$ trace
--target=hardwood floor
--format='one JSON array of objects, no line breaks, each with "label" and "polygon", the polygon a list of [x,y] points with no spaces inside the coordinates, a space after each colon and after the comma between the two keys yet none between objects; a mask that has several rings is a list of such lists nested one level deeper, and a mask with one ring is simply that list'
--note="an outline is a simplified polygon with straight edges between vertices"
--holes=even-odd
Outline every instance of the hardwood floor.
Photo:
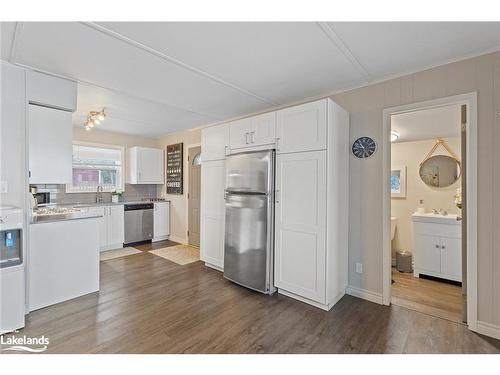
[{"label": "hardwood floor", "polygon": [[145,252],[112,260],[101,262],[101,291],[33,312],[27,318],[27,326],[17,334],[33,337],[44,335],[49,338],[48,353],[500,353],[500,341],[472,333],[463,325],[396,306],[382,306],[346,295],[331,311],[326,312],[281,295],[267,296],[243,288],[224,279],[221,273],[204,266],[201,261],[182,266]]},{"label": "hardwood floor", "polygon": [[391,300],[393,304],[399,306],[459,323],[462,323],[462,292],[460,286],[438,281],[415,277],[410,273],[401,273],[392,267],[392,278],[394,282],[392,285],[392,296]]}]

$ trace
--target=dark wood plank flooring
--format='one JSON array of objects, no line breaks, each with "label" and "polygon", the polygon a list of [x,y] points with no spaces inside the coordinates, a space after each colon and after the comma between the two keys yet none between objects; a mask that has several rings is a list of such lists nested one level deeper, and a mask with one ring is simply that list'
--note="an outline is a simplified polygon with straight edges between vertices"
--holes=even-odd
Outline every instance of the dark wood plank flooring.
[{"label": "dark wood plank flooring", "polygon": [[382,306],[346,295],[331,311],[326,312],[281,295],[267,296],[246,289],[225,280],[220,272],[206,267],[200,262],[182,266],[145,252],[116,259],[101,262],[101,291],[33,312],[27,318],[27,326],[16,335],[38,336],[44,335],[50,339],[47,353],[500,353],[500,342],[471,332],[463,325],[396,306]]},{"label": "dark wood plank flooring", "polygon": [[460,286],[434,280],[414,277],[412,273],[402,273],[393,268],[392,271],[392,277],[394,281],[392,285],[392,303],[396,305],[459,323],[462,323],[462,291]]}]

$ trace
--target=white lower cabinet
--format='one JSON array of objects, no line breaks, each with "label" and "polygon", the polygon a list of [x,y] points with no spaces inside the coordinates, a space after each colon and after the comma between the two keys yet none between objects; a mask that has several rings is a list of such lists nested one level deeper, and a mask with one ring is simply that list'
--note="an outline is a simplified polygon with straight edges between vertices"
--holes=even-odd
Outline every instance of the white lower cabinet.
[{"label": "white lower cabinet", "polygon": [[101,251],[123,247],[124,237],[124,209],[123,205],[113,205],[115,206],[93,207],[89,207],[89,212],[103,216],[99,219],[99,243]]},{"label": "white lower cabinet", "polygon": [[325,282],[325,276],[326,214],[326,151],[315,152],[283,154],[277,156],[276,175],[276,191],[275,224],[276,237],[275,246],[275,283],[277,287],[317,302],[326,305]]},{"label": "white lower cabinet", "polygon": [[155,202],[154,205],[154,233],[152,241],[154,242],[168,239],[170,234],[170,202]]},{"label": "white lower cabinet", "polygon": [[222,269],[224,261],[225,204],[224,198],[225,180],[225,159],[216,161],[202,162],[201,171],[201,217],[200,250],[201,260],[207,264]]},{"label": "white lower cabinet", "polygon": [[[462,281],[462,257],[461,234],[461,225],[454,217],[448,218],[441,218],[429,217],[425,215],[414,214],[412,217],[413,245],[414,276],[418,277],[422,274],[460,282]],[[437,222],[439,219],[442,223]]]}]

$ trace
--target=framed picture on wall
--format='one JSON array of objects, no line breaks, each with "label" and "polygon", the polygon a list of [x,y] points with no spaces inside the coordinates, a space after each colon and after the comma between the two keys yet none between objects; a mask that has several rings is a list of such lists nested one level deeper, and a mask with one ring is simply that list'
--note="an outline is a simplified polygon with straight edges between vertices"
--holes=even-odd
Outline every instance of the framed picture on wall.
[{"label": "framed picture on wall", "polygon": [[391,176],[390,180],[391,186],[391,198],[406,198],[406,166],[393,166],[391,169]]}]

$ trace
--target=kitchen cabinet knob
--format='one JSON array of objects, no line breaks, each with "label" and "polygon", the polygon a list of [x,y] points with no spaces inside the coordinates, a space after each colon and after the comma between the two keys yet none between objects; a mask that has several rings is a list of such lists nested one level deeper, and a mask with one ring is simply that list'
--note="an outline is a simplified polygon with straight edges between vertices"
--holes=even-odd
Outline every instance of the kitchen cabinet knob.
[{"label": "kitchen cabinet knob", "polygon": [[436,248],[440,248],[440,245],[436,244],[435,246]]},{"label": "kitchen cabinet knob", "polygon": [[445,249],[445,246],[444,245],[440,248]]}]

